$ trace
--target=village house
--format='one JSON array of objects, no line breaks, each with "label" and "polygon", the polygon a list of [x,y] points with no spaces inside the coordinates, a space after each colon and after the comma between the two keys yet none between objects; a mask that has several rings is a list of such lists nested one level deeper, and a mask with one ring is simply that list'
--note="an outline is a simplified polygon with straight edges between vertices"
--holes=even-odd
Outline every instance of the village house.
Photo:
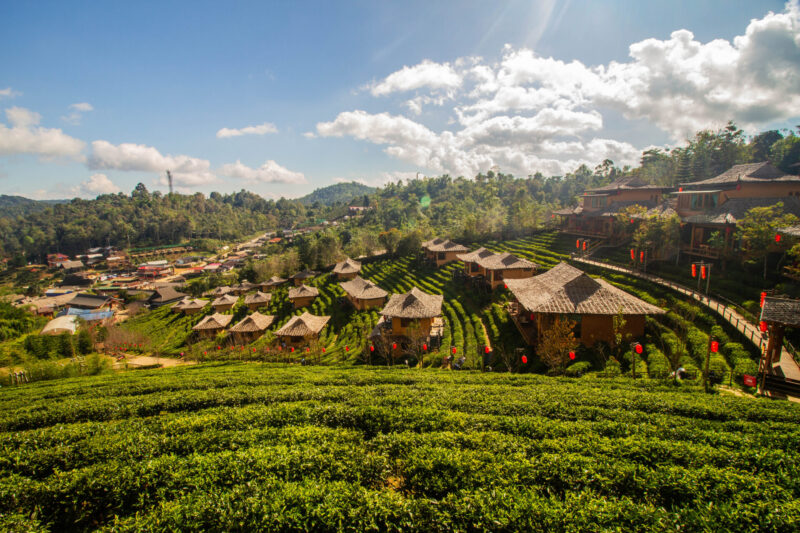
[{"label": "village house", "polygon": [[147,304],[152,308],[156,308],[173,303],[187,297],[187,295],[177,291],[172,287],[163,287],[161,288],[157,288],[147,300]]},{"label": "village house", "polygon": [[201,338],[208,338],[213,337],[224,330],[232,320],[233,316],[215,313],[205,317],[196,325],[191,329]]},{"label": "village house", "polygon": [[276,288],[288,282],[288,280],[277,276],[272,276],[270,279],[260,284],[261,289],[265,291],[271,291]]},{"label": "village house", "polygon": [[336,264],[333,269],[333,273],[337,279],[341,280],[352,279],[357,276],[361,269],[361,263],[348,258],[346,260]]},{"label": "village house", "polygon": [[503,253],[474,258],[475,262],[481,270],[486,282],[493,289],[504,284],[505,280],[529,278],[533,276],[538,266],[536,263],[523,259],[517,257],[509,253]]},{"label": "village house", "polygon": [[283,342],[290,345],[296,345],[318,339],[320,332],[330,319],[330,316],[318,316],[305,312],[301,315],[292,317],[284,326],[275,331],[275,335]]},{"label": "village house", "polygon": [[495,254],[491,251],[483,247],[473,250],[475,251],[457,255],[457,259],[461,260],[464,264],[464,275],[468,277],[486,276],[486,271],[478,264],[478,259],[486,258]]},{"label": "village house", "polygon": [[250,311],[254,311],[259,308],[268,306],[270,302],[272,295],[268,293],[264,293],[260,291],[255,292],[257,293],[251,294],[246,296],[244,302]]},{"label": "village house", "polygon": [[316,298],[319,294],[319,290],[315,287],[311,287],[304,285],[300,285],[299,287],[293,288],[288,291],[288,298],[293,304],[295,310],[310,305]]},{"label": "village house", "polygon": [[601,279],[592,278],[580,270],[562,261],[545,273],[527,279],[507,280],[507,285],[515,300],[509,303],[510,314],[527,343],[535,346],[544,331],[548,329],[557,318],[575,321],[574,335],[584,346],[591,346],[600,341],[615,343],[613,320],[616,315],[622,314],[625,324],[621,331],[624,338],[641,338],[644,334],[645,316],[665,313],[662,309],[633,296]]},{"label": "village house", "polygon": [[54,269],[59,267],[61,263],[69,260],[69,258],[66,254],[56,253],[54,254],[47,254],[47,260],[48,268]]},{"label": "village house", "polygon": [[347,300],[358,310],[364,310],[375,307],[380,307],[384,305],[388,293],[370,281],[364,279],[357,275],[354,279],[339,284],[345,292]]},{"label": "village house", "polygon": [[116,271],[128,269],[131,266],[128,257],[122,254],[115,254],[106,258],[106,263],[109,269],[109,270]]},{"label": "village house", "polygon": [[152,280],[173,274],[173,267],[165,260],[159,260],[157,261],[153,261],[139,265],[137,269],[137,276],[141,279],[147,279]]},{"label": "village house", "polygon": [[242,295],[250,291],[257,289],[258,285],[252,283],[247,280],[243,280],[242,282],[231,287],[231,293],[238,295]]},{"label": "village house", "polygon": [[582,237],[607,239],[617,234],[619,229],[615,227],[615,220],[618,212],[629,206],[638,205],[649,209],[654,208],[662,203],[663,195],[669,188],[645,183],[637,178],[626,177],[616,180],[610,184],[585,191],[581,197],[579,205],[554,211],[554,215],[560,218],[560,231]]},{"label": "village house", "polygon": [[226,294],[214,300],[211,304],[215,312],[219,313],[220,312],[228,311],[234,307],[238,301],[238,297],[231,294]]},{"label": "village house", "polygon": [[66,308],[73,308],[91,310],[98,310],[115,307],[114,300],[110,297],[101,295],[97,295],[85,293],[79,293],[66,303]]},{"label": "village house", "polygon": [[268,327],[273,323],[275,317],[271,315],[264,315],[258,312],[252,314],[247,316],[228,330],[236,344],[243,344],[255,341],[263,335]]},{"label": "village house", "polygon": [[469,251],[466,247],[449,240],[438,238],[422,243],[422,249],[427,259],[432,262],[438,267],[453,261],[458,260],[458,254]]},{"label": "village house", "polygon": [[227,286],[221,286],[206,292],[203,294],[216,298],[232,293],[232,288]]},{"label": "village house", "polygon": [[441,337],[444,325],[441,315],[441,309],[443,301],[443,295],[434,295],[428,294],[415,287],[405,294],[393,294],[386,305],[380,312],[382,316],[373,332],[373,336],[380,335],[382,330],[386,329],[391,337],[396,338],[413,336],[425,339]]},{"label": "village house", "polygon": [[319,273],[308,269],[294,274],[288,278],[293,282],[295,286],[299,286],[303,284],[306,280],[315,277]]},{"label": "village house", "polygon": [[185,315],[192,315],[200,313],[209,303],[207,300],[186,298],[171,307],[174,312],[181,312]]},{"label": "village house", "polygon": [[66,260],[59,263],[59,268],[63,269],[66,272],[77,272],[84,269],[84,263],[79,260]]},{"label": "village house", "polygon": [[[772,206],[782,201],[785,211],[800,216],[800,176],[786,174],[767,162],[736,165],[718,176],[697,182],[683,183],[675,194],[677,198],[676,210],[683,224],[681,235],[681,253],[702,258],[715,259],[735,248],[735,227],[750,208]],[[715,244],[713,238],[716,233],[720,237]]]}]

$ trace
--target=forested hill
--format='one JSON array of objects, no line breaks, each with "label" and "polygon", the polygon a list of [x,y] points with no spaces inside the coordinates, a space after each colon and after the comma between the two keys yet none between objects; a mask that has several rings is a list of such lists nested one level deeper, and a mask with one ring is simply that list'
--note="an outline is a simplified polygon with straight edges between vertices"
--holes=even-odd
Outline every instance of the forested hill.
[{"label": "forested hill", "polygon": [[318,189],[298,200],[305,205],[312,205],[317,202],[323,205],[332,205],[335,203],[349,203],[355,199],[358,205],[362,205],[363,202],[361,197],[370,195],[375,193],[378,189],[355,182],[350,182],[346,183],[340,183]]},{"label": "forested hill", "polygon": [[52,200],[38,201],[19,196],[4,195],[0,195],[0,217],[10,217],[25,216],[31,213],[43,210],[50,206],[61,203],[66,203],[70,200]]}]

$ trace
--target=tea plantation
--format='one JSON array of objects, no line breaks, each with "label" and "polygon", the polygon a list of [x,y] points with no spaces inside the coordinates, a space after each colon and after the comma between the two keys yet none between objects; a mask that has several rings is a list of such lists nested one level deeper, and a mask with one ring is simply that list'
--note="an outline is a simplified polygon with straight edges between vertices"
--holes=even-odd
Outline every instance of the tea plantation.
[{"label": "tea plantation", "polygon": [[212,363],[189,367],[60,380],[0,390],[0,530],[106,531],[309,531],[596,530],[707,531],[796,531],[800,518],[800,409],[793,403],[701,393],[699,389],[652,380],[569,379],[520,374],[358,367],[307,367],[257,363]]}]

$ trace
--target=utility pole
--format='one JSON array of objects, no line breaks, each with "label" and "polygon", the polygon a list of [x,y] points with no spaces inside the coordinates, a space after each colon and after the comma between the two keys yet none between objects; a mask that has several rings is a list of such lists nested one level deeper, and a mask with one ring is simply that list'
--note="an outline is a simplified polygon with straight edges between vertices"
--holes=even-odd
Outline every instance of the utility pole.
[{"label": "utility pole", "polygon": [[170,170],[166,171],[169,187],[169,194],[172,195],[173,193],[173,179]]}]

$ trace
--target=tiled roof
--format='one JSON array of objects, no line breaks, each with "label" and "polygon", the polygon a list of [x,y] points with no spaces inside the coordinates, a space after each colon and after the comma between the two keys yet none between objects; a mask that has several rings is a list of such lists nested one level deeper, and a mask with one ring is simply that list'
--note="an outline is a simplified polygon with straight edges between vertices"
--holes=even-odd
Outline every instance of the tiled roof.
[{"label": "tiled roof", "polygon": [[663,310],[629,294],[613,286],[601,279],[594,279],[578,269],[562,262],[543,274],[530,278],[515,280],[506,280],[506,285],[520,303],[528,312],[539,313],[615,315],[621,310],[623,314],[663,314]]},{"label": "tiled roof", "polygon": [[384,298],[389,294],[384,290],[373,283],[358,276],[350,281],[340,283],[340,286],[352,297],[358,299],[373,299]]},{"label": "tiled roof", "polygon": [[719,175],[708,179],[694,182],[682,183],[681,186],[694,188],[712,185],[733,184],[740,182],[758,182],[781,181],[800,181],[800,177],[789,175],[776,168],[768,162],[761,162],[759,163],[753,163],[736,165]]},{"label": "tiled roof", "polygon": [[765,297],[760,319],[761,321],[772,322],[794,327],[800,326],[800,300],[774,297]]}]

